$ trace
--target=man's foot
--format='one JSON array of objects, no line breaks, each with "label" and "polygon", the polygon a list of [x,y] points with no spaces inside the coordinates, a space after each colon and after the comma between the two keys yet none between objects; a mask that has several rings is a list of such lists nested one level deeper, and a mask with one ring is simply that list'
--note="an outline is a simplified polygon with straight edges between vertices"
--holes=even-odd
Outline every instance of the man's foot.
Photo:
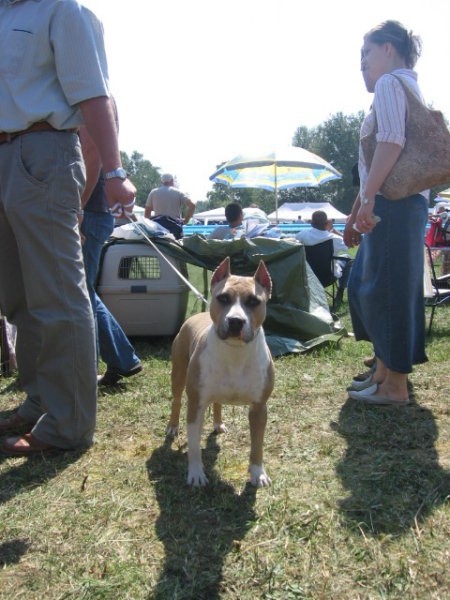
[{"label": "man's foot", "polygon": [[30,431],[34,424],[26,420],[17,413],[16,411],[13,415],[8,418],[4,419],[0,421],[0,434],[11,432],[15,432]]},{"label": "man's foot", "polygon": [[40,452],[56,451],[61,449],[49,444],[47,444],[39,440],[30,433],[27,433],[20,437],[12,437],[6,438],[3,442],[2,449],[6,454],[21,456],[26,456]]},{"label": "man's foot", "polygon": [[117,384],[122,378],[127,378],[137,374],[142,371],[143,367],[140,362],[128,371],[125,372],[108,368],[104,375],[98,377],[98,381],[97,382],[99,386],[113,386]]}]

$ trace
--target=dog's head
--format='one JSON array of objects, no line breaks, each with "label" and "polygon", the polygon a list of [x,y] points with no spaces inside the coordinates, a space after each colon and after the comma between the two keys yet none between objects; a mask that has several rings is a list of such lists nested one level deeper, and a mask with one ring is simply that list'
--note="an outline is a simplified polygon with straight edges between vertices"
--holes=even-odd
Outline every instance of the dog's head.
[{"label": "dog's head", "polygon": [[263,323],[266,312],[266,304],[271,295],[272,284],[270,276],[264,262],[260,261],[259,265],[253,277],[230,275],[230,261],[228,257],[214,271],[211,281],[211,296],[210,313],[218,336],[224,340],[234,340],[242,343],[248,343],[253,339]]}]

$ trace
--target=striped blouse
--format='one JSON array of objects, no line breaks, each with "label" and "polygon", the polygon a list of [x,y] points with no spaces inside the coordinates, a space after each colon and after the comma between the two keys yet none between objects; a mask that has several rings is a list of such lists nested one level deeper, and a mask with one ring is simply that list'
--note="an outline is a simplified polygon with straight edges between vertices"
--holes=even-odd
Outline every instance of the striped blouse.
[{"label": "striped blouse", "polygon": [[[375,109],[378,128],[376,136],[377,142],[386,142],[400,145],[403,149],[405,142],[405,131],[407,104],[405,92],[400,82],[391,74],[385,74],[379,78],[375,85],[373,104],[370,111],[362,123],[360,138],[369,135],[375,127],[374,110]],[[401,77],[403,82],[423,101],[421,93],[417,83],[417,74],[411,69],[397,69],[393,73]],[[368,174],[368,167],[365,163],[362,151],[360,146],[359,153],[359,170],[361,185],[361,195],[364,195],[365,186]]]}]

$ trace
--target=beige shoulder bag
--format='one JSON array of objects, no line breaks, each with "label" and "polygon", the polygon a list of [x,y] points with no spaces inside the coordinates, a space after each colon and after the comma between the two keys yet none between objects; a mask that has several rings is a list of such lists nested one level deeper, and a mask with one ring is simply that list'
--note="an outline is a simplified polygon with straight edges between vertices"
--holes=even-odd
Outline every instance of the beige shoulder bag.
[{"label": "beige shoulder bag", "polygon": [[[450,183],[450,133],[446,125],[442,112],[430,109],[423,104],[401,79],[397,77],[405,90],[408,106],[406,125],[406,140],[405,145],[397,161],[381,187],[380,191],[386,199],[395,200],[401,199],[438,185]],[[373,132],[360,140],[366,165],[370,166],[375,152],[377,124],[375,114],[375,126]]]}]

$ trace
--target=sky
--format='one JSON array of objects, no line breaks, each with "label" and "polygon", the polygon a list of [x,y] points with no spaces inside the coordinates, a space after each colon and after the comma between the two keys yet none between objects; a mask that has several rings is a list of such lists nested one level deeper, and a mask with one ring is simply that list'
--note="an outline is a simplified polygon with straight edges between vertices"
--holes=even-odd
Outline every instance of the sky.
[{"label": "sky", "polygon": [[104,24],[111,90],[117,100],[120,123],[120,148],[128,154],[137,151],[163,172],[173,173],[181,189],[189,194],[194,201],[203,200],[213,184],[208,179],[218,165],[244,152],[290,146],[298,126],[315,127],[340,111],[348,115],[370,108],[371,96],[365,89],[360,72],[360,50],[364,33],[386,19],[396,19],[422,38],[423,51],[416,67],[425,100],[450,118],[450,0],[380,0],[365,2],[354,0],[323,0],[316,2],[297,0],[128,0],[79,0],[98,16]]}]

